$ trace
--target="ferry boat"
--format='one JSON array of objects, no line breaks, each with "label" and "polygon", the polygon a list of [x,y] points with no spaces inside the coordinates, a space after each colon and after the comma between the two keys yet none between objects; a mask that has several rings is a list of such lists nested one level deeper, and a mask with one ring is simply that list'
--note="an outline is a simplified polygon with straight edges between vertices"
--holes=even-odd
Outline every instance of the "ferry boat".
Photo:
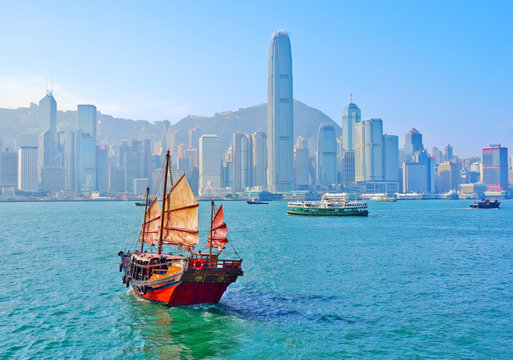
[{"label": "ferry boat", "polygon": [[486,209],[493,208],[499,208],[499,207],[501,203],[497,200],[495,200],[491,201],[487,199],[484,199],[478,202],[474,201],[474,203],[469,205],[472,208]]},{"label": "ferry boat", "polygon": [[[193,250],[199,242],[198,223],[198,204],[184,175],[174,184],[168,193],[167,189],[170,155],[168,150],[166,157],[164,184],[164,197],[161,207],[157,198],[146,204],[143,222],[138,240],[141,244],[139,249],[133,253],[121,251],[117,254],[122,258],[119,270],[123,272],[122,281],[128,288],[130,285],[137,297],[170,307],[206,303],[218,303],[229,285],[244,274],[241,267],[242,259],[221,259],[220,254],[228,243],[227,234],[227,226],[224,220],[222,204],[216,211],[214,201],[211,202],[210,229],[206,246],[210,250],[205,254]],[[175,254],[163,251],[164,244],[177,246]],[[144,248],[145,244],[156,248],[156,252],[148,252]],[[149,195],[149,189],[147,189],[147,200]]]},{"label": "ferry boat", "polygon": [[341,197],[337,197],[337,194],[325,194],[320,201],[312,201],[290,202],[288,203],[287,214],[292,215],[317,216],[368,216],[367,203],[364,202],[348,201]]}]

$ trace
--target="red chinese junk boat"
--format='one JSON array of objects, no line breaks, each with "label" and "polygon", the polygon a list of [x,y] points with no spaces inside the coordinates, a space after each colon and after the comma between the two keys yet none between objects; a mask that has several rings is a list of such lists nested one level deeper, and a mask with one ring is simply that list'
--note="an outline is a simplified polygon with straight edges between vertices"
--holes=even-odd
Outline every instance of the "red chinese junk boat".
[{"label": "red chinese junk boat", "polygon": [[[140,251],[130,253],[118,252],[121,259],[120,270],[124,271],[122,280],[127,287],[131,286],[136,296],[170,307],[206,303],[218,303],[228,286],[243,275],[241,265],[242,259],[234,260],[222,259],[218,258],[227,243],[227,227],[224,221],[222,204],[214,214],[214,202],[211,203],[211,218],[210,231],[207,241],[208,253],[195,252],[193,247],[199,243],[198,224],[198,204],[184,175],[183,174],[167,194],[166,189],[170,155],[167,151],[164,181],[164,197],[161,208],[156,197],[145,209],[145,215],[139,238],[141,245]],[[180,249],[188,251],[188,256],[162,252],[163,245],[177,245]],[[144,243],[157,247],[157,252],[144,252]],[[217,253],[212,253],[212,248],[217,248]]]}]

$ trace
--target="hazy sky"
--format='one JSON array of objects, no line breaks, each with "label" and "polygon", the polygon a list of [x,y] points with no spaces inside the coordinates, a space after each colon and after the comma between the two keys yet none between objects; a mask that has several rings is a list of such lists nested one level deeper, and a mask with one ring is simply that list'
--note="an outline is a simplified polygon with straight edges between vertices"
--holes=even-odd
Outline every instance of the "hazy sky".
[{"label": "hazy sky", "polygon": [[54,94],[60,110],[75,109],[78,103],[94,103],[101,112],[134,119],[177,121],[188,114],[207,115],[267,102],[267,64],[269,41],[274,30],[285,29],[290,33],[293,59],[294,97],[324,112],[338,123],[351,94],[362,110],[362,118],[379,117],[384,120],[384,132],[399,135],[402,144],[406,132],[413,126],[420,131],[428,148],[451,143],[459,156],[479,155],[483,146],[499,142],[513,150],[513,2],[455,1],[335,1],[329,2],[217,1],[133,1],[41,2],[0,1],[0,107],[26,106],[44,96],[46,78],[53,79]]}]

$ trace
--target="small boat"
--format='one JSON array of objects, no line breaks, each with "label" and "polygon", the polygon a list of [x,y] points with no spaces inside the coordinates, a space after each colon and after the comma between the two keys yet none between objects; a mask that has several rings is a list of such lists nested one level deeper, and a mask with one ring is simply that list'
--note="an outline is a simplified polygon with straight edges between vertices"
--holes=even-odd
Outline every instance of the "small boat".
[{"label": "small boat", "polygon": [[[229,285],[244,274],[241,267],[242,259],[221,259],[220,255],[228,241],[222,205],[216,211],[214,201],[211,202],[210,229],[206,246],[210,250],[205,254],[193,250],[199,242],[198,223],[198,203],[184,175],[173,185],[170,191],[166,192],[170,155],[168,150],[166,157],[163,198],[161,207],[156,196],[150,204],[146,203],[143,223],[138,240],[141,244],[139,249],[132,253],[120,251],[121,262],[119,270],[123,272],[122,281],[128,288],[130,285],[135,295],[139,298],[170,307],[197,304],[211,304],[218,303]],[[163,245],[177,246],[175,254],[163,251]],[[145,244],[157,247],[157,252],[148,252],[143,249]],[[149,187],[145,198],[149,199]],[[184,255],[179,253],[189,251]],[[215,254],[213,248],[217,249]]]},{"label": "small boat", "polygon": [[397,198],[395,197],[391,197],[383,196],[385,197],[380,197],[376,200],[379,202],[397,202]]},{"label": "small boat", "polygon": [[254,198],[252,199],[247,200],[247,204],[268,204],[268,202],[265,202]]},{"label": "small boat", "polygon": [[135,202],[135,206],[145,206],[148,204],[141,202]]},{"label": "small boat", "polygon": [[475,203],[471,204],[470,205],[471,208],[482,209],[499,208],[499,207],[501,203],[497,200],[495,200],[491,201],[487,199],[484,199],[478,202],[476,201],[473,202]]},{"label": "small boat", "polygon": [[319,216],[368,216],[367,203],[361,202],[343,200],[339,200],[331,194],[325,194],[320,201],[311,201],[289,202],[287,208],[287,214],[292,215]]}]

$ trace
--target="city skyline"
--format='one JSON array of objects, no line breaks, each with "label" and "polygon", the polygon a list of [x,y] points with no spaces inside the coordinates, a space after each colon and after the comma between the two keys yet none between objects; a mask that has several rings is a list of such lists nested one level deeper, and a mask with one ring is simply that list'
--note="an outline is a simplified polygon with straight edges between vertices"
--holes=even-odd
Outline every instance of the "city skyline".
[{"label": "city skyline", "polygon": [[[100,111],[116,116],[153,121],[167,119],[174,123],[188,114],[206,115],[265,102],[266,88],[259,80],[266,72],[266,57],[261,55],[268,46],[269,36],[278,28],[288,29],[294,44],[294,90],[296,98],[323,111],[338,124],[350,93],[361,109],[363,118],[378,117],[384,120],[386,133],[402,134],[413,126],[424,134],[426,147],[450,143],[464,156],[478,154],[472,143],[479,143],[477,148],[493,141],[511,147],[513,116],[510,87],[512,50],[502,39],[511,29],[506,16],[510,4],[492,3],[484,9],[476,4],[468,4],[462,9],[456,4],[443,4],[444,12],[440,11],[441,3],[420,4],[388,3],[299,5],[291,8],[287,3],[276,4],[276,11],[266,13],[269,3],[259,6],[235,4],[220,12],[217,26],[205,32],[205,24],[209,24],[212,4],[157,4],[153,6],[122,4],[123,16],[118,20],[119,4],[85,6],[77,4],[64,8],[58,1],[46,4],[27,6],[17,3],[4,6],[0,28],[14,36],[0,41],[4,51],[17,55],[3,58],[0,74],[0,107],[10,108],[24,106],[38,98],[48,79],[48,88],[53,88],[63,110],[72,109],[78,104],[94,103]],[[111,19],[120,28],[100,26],[87,33],[77,13],[94,14],[105,20]],[[89,54],[76,51],[80,59],[70,53],[83,43],[90,43],[96,50]],[[121,18],[132,18],[140,14],[140,26],[128,27]],[[34,29],[44,26],[43,19],[52,19],[52,26],[46,29],[49,34],[40,34]],[[353,14],[341,25],[336,15],[343,12]],[[167,45],[157,48],[144,41],[148,38]],[[181,30],[193,19],[196,27],[185,33]],[[366,21],[372,21],[381,33],[365,27]],[[27,19],[23,26],[15,19],[22,15]],[[233,23],[240,25],[241,32],[233,32]],[[69,30],[63,35],[58,29],[64,26]],[[38,51],[39,57],[30,56],[33,49]],[[472,26],[473,20],[479,20],[480,27]],[[113,49],[110,45],[113,39],[119,40]],[[202,77],[201,87],[195,86]],[[163,21],[171,15],[173,21]],[[65,44],[71,45],[67,53]]]}]

